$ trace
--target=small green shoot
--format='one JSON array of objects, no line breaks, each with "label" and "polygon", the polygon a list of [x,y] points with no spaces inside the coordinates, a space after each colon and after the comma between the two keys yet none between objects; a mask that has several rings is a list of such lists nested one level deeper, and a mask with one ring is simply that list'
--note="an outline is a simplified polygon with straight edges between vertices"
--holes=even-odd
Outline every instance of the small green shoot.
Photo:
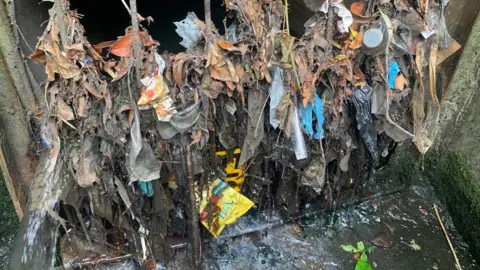
[{"label": "small green shoot", "polygon": [[341,245],[341,248],[347,252],[351,252],[355,254],[355,258],[357,261],[355,268],[355,270],[372,270],[372,266],[366,261],[368,261],[368,257],[367,253],[371,253],[374,249],[370,246],[367,250],[363,241],[358,241],[356,247],[352,245]]}]

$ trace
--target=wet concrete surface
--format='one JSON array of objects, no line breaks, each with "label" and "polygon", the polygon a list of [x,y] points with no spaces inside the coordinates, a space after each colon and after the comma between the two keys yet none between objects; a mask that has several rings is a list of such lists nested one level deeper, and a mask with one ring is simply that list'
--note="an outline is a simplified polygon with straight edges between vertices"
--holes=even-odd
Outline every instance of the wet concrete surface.
[{"label": "wet concrete surface", "polygon": [[[207,269],[324,269],[328,270],[341,269],[354,269],[355,261],[352,253],[345,252],[339,247],[343,244],[355,244],[359,241],[364,241],[367,247],[373,247],[373,251],[369,256],[369,263],[376,269],[455,269],[455,261],[432,207],[434,203],[439,206],[442,218],[458,255],[463,269],[480,269],[468,251],[468,247],[457,232],[449,215],[435,196],[430,186],[420,181],[401,192],[387,196],[365,201],[359,204],[328,213],[322,213],[302,220],[296,224],[283,224],[267,230],[245,234],[241,236],[216,241],[206,246],[207,258]],[[389,248],[378,247],[370,243],[376,238],[388,242]],[[415,251],[410,245],[412,240],[422,248]],[[171,269],[182,269],[177,263]],[[177,261],[181,260],[182,254],[178,254]]]}]

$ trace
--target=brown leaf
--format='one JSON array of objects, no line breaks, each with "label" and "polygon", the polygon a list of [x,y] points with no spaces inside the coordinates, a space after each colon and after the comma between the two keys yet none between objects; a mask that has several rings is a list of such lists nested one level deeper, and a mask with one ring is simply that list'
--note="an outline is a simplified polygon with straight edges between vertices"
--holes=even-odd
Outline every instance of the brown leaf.
[{"label": "brown leaf", "polygon": [[78,116],[85,117],[86,100],[85,97],[81,96],[83,97],[78,98],[78,103],[77,114]]},{"label": "brown leaf", "polygon": [[303,86],[303,90],[302,93],[303,98],[302,103],[303,103],[303,107],[306,108],[308,104],[308,102],[313,102],[314,90],[312,83],[313,79],[313,75],[311,74],[309,74]]},{"label": "brown leaf", "polygon": [[395,79],[394,84],[394,88],[399,90],[402,91],[403,91],[406,85],[408,85],[408,82],[404,75],[401,72]]},{"label": "brown leaf", "polygon": [[75,119],[74,114],[71,108],[62,98],[58,98],[57,103],[57,113],[61,120],[69,121]]},{"label": "brown leaf", "polygon": [[263,64],[262,67],[262,78],[266,78],[265,79],[268,83],[272,83],[272,79],[270,75],[270,73],[268,69],[267,64]]},{"label": "brown leaf", "polygon": [[352,14],[354,24],[355,23],[363,24],[375,22],[377,20],[377,16],[368,17],[366,16],[362,16],[354,14]]},{"label": "brown leaf", "polygon": [[439,104],[439,102],[436,90],[436,73],[437,75],[436,68],[437,53],[439,41],[439,36],[435,34],[435,39],[431,49],[429,68],[429,74],[430,84],[429,82],[430,88],[430,96],[434,104]]},{"label": "brown leaf", "polygon": [[173,75],[176,83],[181,87],[183,86],[183,66],[185,62],[187,59],[187,55],[184,53],[180,53],[176,55],[175,58],[173,65]]},{"label": "brown leaf", "polygon": [[230,81],[227,81],[225,82],[227,86],[227,94],[230,98],[231,96],[232,98],[233,92],[235,89],[235,85],[234,83]]},{"label": "brown leaf", "polygon": [[217,45],[221,47],[223,49],[228,51],[232,51],[237,50],[230,41],[225,41],[222,37],[217,40]]},{"label": "brown leaf", "polygon": [[93,143],[91,137],[86,137],[83,143],[82,152],[80,160],[80,164],[79,168],[76,173],[76,179],[78,183],[81,187],[87,187],[93,185],[94,182],[97,182],[97,172],[96,174],[97,156],[93,151]]},{"label": "brown leaf", "polygon": [[103,93],[102,93],[90,85],[87,81],[87,79],[85,75],[84,74],[82,81],[82,85],[85,89],[86,90],[91,94],[99,98],[103,98],[104,97]]},{"label": "brown leaf", "polygon": [[345,94],[346,96],[350,96],[352,94],[352,90],[349,88],[345,88]]},{"label": "brown leaf", "polygon": [[363,14],[365,7],[365,2],[362,1],[351,3],[350,10],[352,14],[361,15]]},{"label": "brown leaf", "polygon": [[67,58],[71,59],[72,60],[76,60],[81,59],[85,52],[83,46],[83,44],[72,44],[74,45],[69,45],[65,46],[65,48],[67,52]]},{"label": "brown leaf", "polygon": [[[129,57],[132,55],[133,33],[127,33],[127,34],[117,40],[110,48],[110,52],[115,55],[117,56],[124,57]],[[158,45],[158,42],[152,39],[150,35],[149,35],[144,32],[139,32],[139,34],[140,38],[144,45],[144,46],[149,47],[149,46]]]},{"label": "brown leaf", "polygon": [[241,83],[239,83],[238,85],[237,83],[236,89],[240,96],[242,103],[243,106],[245,106],[245,102],[244,91],[243,87]]},{"label": "brown leaf", "polygon": [[236,72],[238,79],[239,77],[239,81],[240,83],[243,79],[243,76],[244,70],[242,65],[240,64],[236,64],[235,68],[235,72]]},{"label": "brown leaf", "polygon": [[204,94],[213,99],[217,98],[220,93],[222,92],[224,87],[222,83],[218,81],[212,79],[208,73],[207,71],[202,77],[202,87]]},{"label": "brown leaf", "polygon": [[49,81],[55,81],[55,73],[59,74],[63,79],[69,79],[74,77],[80,74],[80,69],[75,65],[74,61],[70,60],[62,54],[62,52],[59,47],[59,45],[55,42],[43,46],[46,53],[47,51],[46,60],[47,58],[46,65],[46,71]]},{"label": "brown leaf", "polygon": [[353,41],[349,44],[349,48],[354,50],[359,48],[362,47],[363,41],[363,32],[359,32]]},{"label": "brown leaf", "polygon": [[39,64],[46,64],[47,60],[45,52],[42,50],[37,49],[29,58],[33,61]]},{"label": "brown leaf", "polygon": [[196,144],[200,142],[202,135],[202,131],[203,130],[199,129],[194,133],[193,133],[191,137],[192,141],[189,146],[195,145]]},{"label": "brown leaf", "polygon": [[420,9],[422,12],[424,16],[425,18],[428,12],[429,4],[429,0],[419,0],[419,5]]},{"label": "brown leaf", "polygon": [[239,45],[239,50],[241,53],[243,58],[245,56],[246,52],[247,52],[249,47],[248,44],[243,43]]},{"label": "brown leaf", "polygon": [[214,80],[212,80],[212,82],[208,87],[206,92],[204,88],[204,93],[209,97],[213,99],[217,98],[219,94],[223,92],[224,87],[222,83],[218,81]]},{"label": "brown leaf", "polygon": [[212,78],[223,81],[232,81],[231,75],[226,65],[219,67],[210,66],[209,71],[210,69],[210,74]]},{"label": "brown leaf", "polygon": [[110,48],[110,53],[120,57],[130,57],[132,53],[132,48],[133,38],[131,33],[130,33],[120,38],[114,43],[112,45]]},{"label": "brown leaf", "polygon": [[97,52],[101,53],[103,49],[108,48],[109,48],[116,42],[118,41],[113,40],[111,41],[106,41],[96,44],[92,46]]},{"label": "brown leaf", "polygon": [[90,53],[90,54],[94,60],[103,62],[103,58],[102,57],[94,48],[90,47],[88,47],[88,49]]}]

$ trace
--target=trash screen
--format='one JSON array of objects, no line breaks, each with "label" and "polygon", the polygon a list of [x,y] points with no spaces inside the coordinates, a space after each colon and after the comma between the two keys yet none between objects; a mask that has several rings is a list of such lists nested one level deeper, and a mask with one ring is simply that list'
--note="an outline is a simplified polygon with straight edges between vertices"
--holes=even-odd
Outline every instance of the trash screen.
[{"label": "trash screen", "polygon": [[[417,1],[376,1],[348,3],[341,1],[327,1],[308,12],[311,18],[299,18],[311,1],[216,0],[138,1],[107,0],[101,1],[73,0],[55,0],[45,29],[30,59],[46,69],[44,113],[36,118],[47,157],[51,181],[68,181],[69,190],[51,193],[59,198],[39,202],[39,209],[51,209],[59,199],[66,206],[59,211],[63,226],[59,239],[62,257],[56,263],[79,267],[87,266],[99,259],[99,254],[108,254],[108,262],[122,259],[127,255],[149,265],[161,262],[166,264],[175,260],[175,249],[188,246],[190,264],[197,266],[201,263],[201,243],[264,229],[286,221],[295,222],[312,213],[350,204],[403,187],[405,183],[397,183],[387,189],[376,176],[398,144],[413,143],[422,154],[431,147],[434,136],[430,131],[441,103],[435,77],[437,65],[452,53],[457,45],[445,29],[442,5],[419,6]],[[75,238],[88,245],[73,245]],[[86,251],[93,244],[96,250]],[[237,224],[251,224],[245,228]]]}]

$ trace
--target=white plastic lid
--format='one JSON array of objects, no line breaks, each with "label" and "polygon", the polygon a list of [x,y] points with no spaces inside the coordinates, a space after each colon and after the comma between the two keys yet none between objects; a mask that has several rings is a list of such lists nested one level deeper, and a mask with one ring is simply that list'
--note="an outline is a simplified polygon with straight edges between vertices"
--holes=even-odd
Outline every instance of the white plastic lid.
[{"label": "white plastic lid", "polygon": [[378,46],[382,43],[383,39],[383,34],[381,30],[377,28],[371,28],[364,33],[363,39],[363,43],[366,47],[370,48],[374,48]]}]

